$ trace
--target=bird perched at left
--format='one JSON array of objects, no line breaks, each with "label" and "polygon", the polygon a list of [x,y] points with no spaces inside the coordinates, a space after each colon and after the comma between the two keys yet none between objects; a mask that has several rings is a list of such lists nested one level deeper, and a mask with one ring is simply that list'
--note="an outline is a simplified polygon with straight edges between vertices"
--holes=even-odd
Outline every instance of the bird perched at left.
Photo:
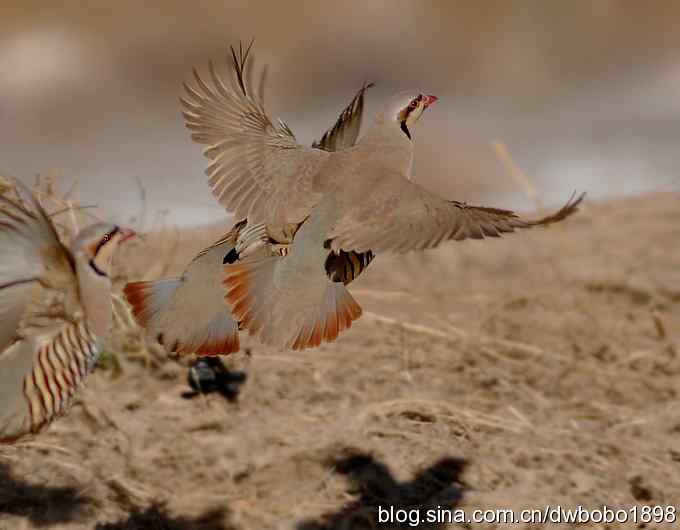
[{"label": "bird perched at left", "polygon": [[119,244],[136,235],[131,230],[107,223],[97,223],[81,230],[68,247],[62,243],[54,225],[34,194],[19,181],[15,180],[16,198],[11,198],[8,194],[0,195],[0,443],[10,443],[41,430],[53,420],[67,411],[84,378],[92,371],[98,358],[100,343],[110,331],[112,316],[110,271],[112,258]]}]

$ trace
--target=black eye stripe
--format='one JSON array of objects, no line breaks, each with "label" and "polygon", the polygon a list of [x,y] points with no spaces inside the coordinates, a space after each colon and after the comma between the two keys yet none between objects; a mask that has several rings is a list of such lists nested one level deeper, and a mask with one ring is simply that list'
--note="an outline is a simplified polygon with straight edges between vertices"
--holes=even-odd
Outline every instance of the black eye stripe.
[{"label": "black eye stripe", "polygon": [[410,132],[406,124],[406,121],[410,115],[412,111],[416,109],[423,98],[422,94],[420,94],[410,102],[408,106],[400,114],[403,118],[400,124],[400,128],[409,139],[412,139]]},{"label": "black eye stripe", "polygon": [[417,108],[421,101],[423,96],[419,95],[410,102],[408,106],[404,109],[404,121],[407,119],[411,112]]},{"label": "black eye stripe", "polygon": [[118,233],[120,229],[116,226],[112,231],[108,233],[100,240],[95,249],[94,256],[96,257],[102,247],[112,239],[116,233]]}]

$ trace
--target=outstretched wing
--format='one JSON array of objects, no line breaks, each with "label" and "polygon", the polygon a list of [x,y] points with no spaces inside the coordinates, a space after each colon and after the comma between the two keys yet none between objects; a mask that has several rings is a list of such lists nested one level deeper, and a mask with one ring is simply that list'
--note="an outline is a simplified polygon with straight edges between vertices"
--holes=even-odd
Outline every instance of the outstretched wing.
[{"label": "outstretched wing", "polygon": [[206,170],[213,193],[223,206],[234,213],[237,219],[248,218],[250,223],[265,222],[274,225],[301,222],[321,197],[314,187],[314,178],[329,155],[325,151],[299,145],[292,132],[284,122],[273,123],[267,114],[257,90],[253,89],[250,77],[245,75],[251,44],[245,49],[240,45],[238,54],[231,48],[232,56],[231,81],[227,83],[218,75],[212,63],[209,64],[210,81],[206,83],[194,69],[195,87],[185,83],[186,96],[180,99],[187,128],[191,129],[193,141],[207,145],[204,154],[211,162]]},{"label": "outstretched wing", "polygon": [[31,296],[33,287],[47,272],[46,263],[70,266],[72,271],[72,258],[67,249],[63,247],[55,230],[45,211],[29,189],[16,179],[13,183],[20,196],[15,200],[6,195],[0,195],[0,352],[16,337],[17,329]]},{"label": "outstretched wing", "polygon": [[526,220],[509,210],[468,205],[462,202],[448,201],[431,193],[424,188],[402,177],[391,177],[385,179],[373,189],[371,196],[360,205],[348,211],[335,226],[327,242],[328,246],[334,250],[386,252],[406,252],[412,250],[432,248],[446,240],[481,239],[487,237],[498,237],[502,234],[512,232],[516,229],[550,224],[561,221],[576,212],[585,194],[574,196],[558,211],[548,216],[534,220]]},{"label": "outstretched wing", "polygon": [[364,94],[367,89],[373,86],[373,83],[363,85],[349,104],[339,116],[335,124],[328,130],[323,135],[320,140],[316,141],[312,144],[313,147],[329,151],[337,151],[354,146],[358,138],[362,120],[364,105]]}]

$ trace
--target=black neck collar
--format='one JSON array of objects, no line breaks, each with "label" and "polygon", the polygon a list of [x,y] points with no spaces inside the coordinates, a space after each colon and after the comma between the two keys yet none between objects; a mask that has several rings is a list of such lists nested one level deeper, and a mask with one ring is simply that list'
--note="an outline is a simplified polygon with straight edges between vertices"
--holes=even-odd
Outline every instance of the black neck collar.
[{"label": "black neck collar", "polygon": [[410,140],[412,139],[411,136],[410,132],[406,124],[406,122],[407,121],[403,120],[400,125],[401,130],[404,132],[409,139]]},{"label": "black neck collar", "polygon": [[100,269],[99,269],[94,261],[94,259],[90,259],[89,264],[96,274],[103,277],[108,277],[108,275]]}]

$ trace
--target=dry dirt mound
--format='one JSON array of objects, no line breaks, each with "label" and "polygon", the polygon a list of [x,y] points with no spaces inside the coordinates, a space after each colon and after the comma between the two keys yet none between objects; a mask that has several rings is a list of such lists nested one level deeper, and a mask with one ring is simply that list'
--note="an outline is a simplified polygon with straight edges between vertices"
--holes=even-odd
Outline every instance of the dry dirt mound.
[{"label": "dry dirt mound", "polygon": [[[275,351],[244,340],[252,355],[237,354],[226,361],[249,374],[237,405],[216,397],[185,400],[186,369],[173,361],[145,366],[118,351],[121,373],[99,368],[73,412],[33,442],[0,451],[0,530],[38,529],[159,530],[372,529],[376,505],[536,508],[546,505],[624,506],[639,503],[680,505],[680,195],[667,194],[592,206],[563,225],[510,236],[501,241],[452,243],[430,253],[378,259],[352,289],[367,314],[335,344],[300,353]],[[427,528],[466,528],[462,526],[431,525]],[[154,257],[139,253],[138,263]]]}]

